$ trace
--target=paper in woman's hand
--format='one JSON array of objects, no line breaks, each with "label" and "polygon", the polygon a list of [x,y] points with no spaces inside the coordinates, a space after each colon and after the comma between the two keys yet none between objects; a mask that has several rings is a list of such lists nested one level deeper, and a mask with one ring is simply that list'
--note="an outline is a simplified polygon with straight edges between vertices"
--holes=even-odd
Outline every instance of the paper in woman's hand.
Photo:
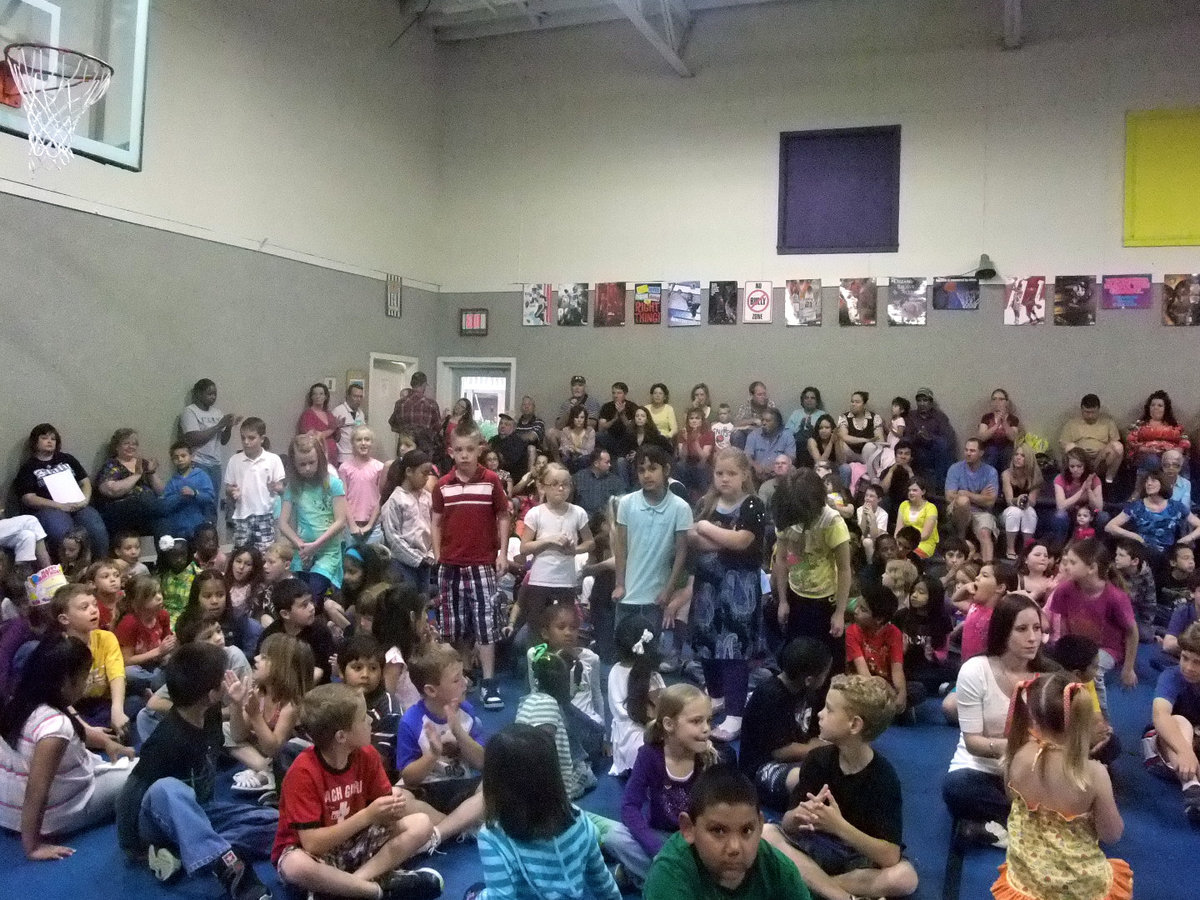
[{"label": "paper in woman's hand", "polygon": [[86,499],[70,468],[60,471],[56,471],[43,477],[43,484],[54,502],[64,504],[87,502]]}]

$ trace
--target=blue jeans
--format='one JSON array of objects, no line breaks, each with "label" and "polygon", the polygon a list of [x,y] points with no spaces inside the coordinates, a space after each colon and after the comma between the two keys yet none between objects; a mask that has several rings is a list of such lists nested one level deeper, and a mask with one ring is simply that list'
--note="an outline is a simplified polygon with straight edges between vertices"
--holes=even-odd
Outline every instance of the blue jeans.
[{"label": "blue jeans", "polygon": [[139,833],[145,842],[151,844],[168,844],[178,849],[180,858],[189,876],[205,868],[231,849],[248,859],[265,859],[269,857],[278,824],[278,811],[272,808],[214,800],[203,806],[197,801],[194,790],[178,779],[169,777],[154,782],[143,797],[139,817]]},{"label": "blue jeans", "polygon": [[1006,795],[1002,776],[965,768],[946,773],[943,782],[943,798],[953,818],[977,821],[996,821],[1006,824],[1011,802]]},{"label": "blue jeans", "polygon": [[165,667],[161,666],[153,668],[148,668],[138,665],[126,665],[125,669],[127,690],[129,694],[139,693],[148,687],[152,692],[165,685]]},{"label": "blue jeans", "polygon": [[414,567],[407,565],[394,558],[390,565],[390,570],[393,575],[414,588],[423,596],[430,596],[432,591],[431,584],[431,565],[427,563]]},{"label": "blue jeans", "polygon": [[[652,861],[650,857],[623,823],[616,823],[608,832],[603,841],[603,847],[615,860],[621,864],[632,879],[639,886],[644,882]],[[670,836],[667,832],[655,831],[665,840]]]},{"label": "blue jeans", "polygon": [[37,509],[34,514],[47,534],[47,542],[52,553],[56,555],[63,538],[67,533],[77,527],[85,529],[92,545],[93,558],[102,558],[109,552],[109,539],[107,527],[98,511],[93,506],[86,506],[72,513],[54,509]]}]

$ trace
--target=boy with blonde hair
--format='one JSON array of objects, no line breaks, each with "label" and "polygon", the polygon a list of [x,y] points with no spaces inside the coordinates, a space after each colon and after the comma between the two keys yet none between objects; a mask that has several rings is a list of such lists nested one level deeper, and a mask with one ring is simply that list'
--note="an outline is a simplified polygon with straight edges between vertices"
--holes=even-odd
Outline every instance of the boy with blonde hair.
[{"label": "boy with blonde hair", "polygon": [[908,896],[916,890],[918,878],[913,866],[903,857],[901,787],[893,766],[870,745],[890,724],[895,712],[895,695],[885,681],[877,676],[840,675],[833,678],[824,707],[819,714],[820,736],[830,744],[810,751],[804,759],[792,797],[792,806],[779,825],[767,825],[763,837],[795,863],[808,886],[817,896],[831,900],[853,900],[859,896],[880,897]]},{"label": "boy with blonde hair", "polygon": [[406,812],[402,790],[391,785],[378,754],[371,744],[371,721],[362,692],[345,684],[332,684],[315,687],[303,699],[301,719],[315,745],[305,748],[288,770],[281,787],[278,830],[271,857],[282,880],[302,890],[331,896],[415,900],[440,896],[444,885],[441,876],[432,869],[405,870],[397,868],[429,842],[433,827],[426,814]]}]

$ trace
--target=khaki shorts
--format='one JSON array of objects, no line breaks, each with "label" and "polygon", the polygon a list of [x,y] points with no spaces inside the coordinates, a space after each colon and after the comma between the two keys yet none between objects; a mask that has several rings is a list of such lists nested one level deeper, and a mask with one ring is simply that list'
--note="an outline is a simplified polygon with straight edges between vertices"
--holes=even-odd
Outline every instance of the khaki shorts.
[{"label": "khaki shorts", "polygon": [[973,510],[971,514],[971,527],[974,532],[978,532],[981,530],[988,530],[994,537],[998,532],[998,527],[996,518],[993,513],[983,511]]}]

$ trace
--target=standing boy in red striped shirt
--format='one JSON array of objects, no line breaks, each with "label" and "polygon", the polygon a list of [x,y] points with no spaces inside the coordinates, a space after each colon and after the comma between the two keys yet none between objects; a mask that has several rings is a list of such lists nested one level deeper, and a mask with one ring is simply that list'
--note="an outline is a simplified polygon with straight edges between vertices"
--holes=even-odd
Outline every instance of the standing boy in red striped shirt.
[{"label": "standing boy in red striped shirt", "polygon": [[476,641],[483,675],[481,698],[485,710],[503,709],[504,703],[495,684],[495,642],[500,636],[501,623],[497,600],[497,575],[506,568],[510,520],[509,502],[498,476],[477,462],[483,438],[473,425],[457,427],[450,445],[455,467],[438,481],[432,496],[432,545],[439,567],[438,577],[439,591],[438,615],[443,637],[463,650]]}]

